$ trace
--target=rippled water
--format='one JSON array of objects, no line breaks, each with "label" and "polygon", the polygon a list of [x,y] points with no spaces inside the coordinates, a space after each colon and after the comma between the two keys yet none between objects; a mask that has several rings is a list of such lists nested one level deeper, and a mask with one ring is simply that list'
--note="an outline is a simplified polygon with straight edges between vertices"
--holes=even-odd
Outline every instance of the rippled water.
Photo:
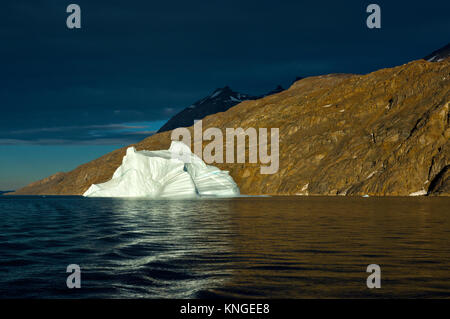
[{"label": "rippled water", "polygon": [[[219,200],[160,201],[82,198],[78,197],[16,197],[0,196],[0,297],[77,298],[141,298],[253,297],[288,298],[323,297],[450,297],[450,198],[341,198],[309,197],[240,198]],[[373,263],[382,266],[382,288],[369,290],[366,286],[366,266]],[[81,268],[81,289],[67,289],[66,284],[66,266],[77,263]]]}]

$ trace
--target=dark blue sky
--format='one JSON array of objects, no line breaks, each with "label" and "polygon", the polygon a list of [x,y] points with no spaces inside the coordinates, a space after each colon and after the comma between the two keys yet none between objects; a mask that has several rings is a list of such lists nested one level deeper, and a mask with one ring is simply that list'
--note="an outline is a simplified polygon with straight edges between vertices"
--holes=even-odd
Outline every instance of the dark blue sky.
[{"label": "dark blue sky", "polygon": [[[296,77],[338,72],[365,73],[381,68],[398,65],[424,56],[448,43],[450,36],[450,1],[263,1],[150,1],[34,0],[27,1],[7,0],[0,3],[0,107],[0,189],[15,188],[57,171],[71,169],[108,151],[141,139],[160,127],[169,117],[219,87],[230,85],[233,89],[244,93],[259,94],[269,91],[279,84],[286,86]],[[382,29],[372,31],[366,27],[366,6],[374,2],[382,8]],[[82,11],[82,29],[71,30],[66,27],[66,7],[71,3],[79,4]]]}]

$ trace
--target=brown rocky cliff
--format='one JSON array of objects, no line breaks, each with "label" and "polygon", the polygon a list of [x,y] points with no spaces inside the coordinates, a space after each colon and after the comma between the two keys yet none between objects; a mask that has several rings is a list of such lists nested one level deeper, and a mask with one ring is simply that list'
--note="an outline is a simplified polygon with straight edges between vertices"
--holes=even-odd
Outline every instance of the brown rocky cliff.
[{"label": "brown rocky cliff", "polygon": [[[407,195],[417,192],[427,192],[434,195],[450,195],[449,157],[450,153],[449,103],[450,99],[450,60],[432,63],[421,60],[390,69],[384,69],[365,75],[338,74],[306,78],[294,83],[290,89],[258,100],[242,102],[225,112],[206,117],[203,121],[203,130],[209,127],[228,128],[280,128],[280,164],[278,173],[271,175],[260,175],[260,164],[213,164],[229,171],[244,194],[377,195]],[[114,171],[121,163],[126,148],[122,148],[47,181],[43,181],[37,186],[33,184],[19,190],[14,194],[41,194],[80,195],[92,184],[104,182],[110,179]],[[167,149],[170,144],[170,132],[164,132],[150,137],[135,145],[138,150]]]}]

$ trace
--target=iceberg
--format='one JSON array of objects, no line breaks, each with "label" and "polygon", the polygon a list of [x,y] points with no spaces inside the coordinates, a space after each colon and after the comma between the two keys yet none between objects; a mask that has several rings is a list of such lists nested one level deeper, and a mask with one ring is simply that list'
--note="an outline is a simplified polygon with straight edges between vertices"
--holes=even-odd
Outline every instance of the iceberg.
[{"label": "iceberg", "polygon": [[159,198],[174,198],[178,199],[208,197],[233,197],[239,195],[239,188],[227,171],[223,171],[216,167],[204,163],[202,159],[192,153],[187,145],[179,141],[172,141],[169,150],[147,151],[138,151],[133,147],[128,148],[121,164],[114,173],[112,179],[102,184],[94,184],[82,195],[86,197],[141,197],[158,199]]}]

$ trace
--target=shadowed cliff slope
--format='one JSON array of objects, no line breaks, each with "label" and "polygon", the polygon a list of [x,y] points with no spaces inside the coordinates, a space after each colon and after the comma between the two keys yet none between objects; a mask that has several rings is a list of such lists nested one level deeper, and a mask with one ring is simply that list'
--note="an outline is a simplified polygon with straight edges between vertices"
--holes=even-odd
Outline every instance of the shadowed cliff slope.
[{"label": "shadowed cliff slope", "polygon": [[[278,173],[271,175],[260,175],[260,164],[213,164],[223,169],[228,170],[239,186],[243,194],[376,195],[408,195],[412,193],[436,195],[450,195],[449,155],[450,151],[449,105],[450,97],[450,60],[439,62],[416,61],[394,68],[384,69],[365,75],[336,74],[306,78],[296,82],[286,91],[257,100],[245,101],[224,112],[208,116],[203,121],[203,130],[209,127],[228,128],[280,128],[280,164]],[[121,163],[126,148],[122,148],[66,173],[59,173],[55,176],[18,190],[15,194],[82,194],[91,184],[104,182],[110,179],[114,171]],[[170,142],[170,132],[164,132],[152,136],[135,145],[138,150],[168,149]]]}]

